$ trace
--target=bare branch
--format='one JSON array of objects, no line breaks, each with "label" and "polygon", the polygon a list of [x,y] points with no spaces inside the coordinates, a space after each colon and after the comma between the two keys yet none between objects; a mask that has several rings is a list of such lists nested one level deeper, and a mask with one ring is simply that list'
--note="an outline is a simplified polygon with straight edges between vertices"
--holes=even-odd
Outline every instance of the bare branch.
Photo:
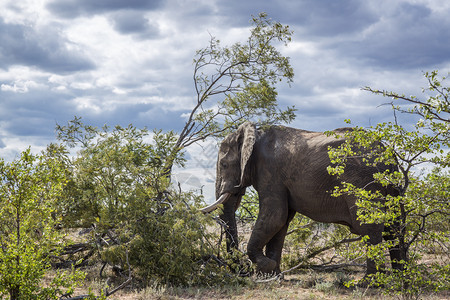
[{"label": "bare branch", "polygon": [[[307,264],[305,264],[305,261],[325,251],[336,247],[342,244],[349,243],[350,243],[361,240],[362,237],[355,237],[357,238],[344,239],[327,246],[323,247],[308,254],[299,260],[301,261],[301,262],[295,266],[289,269],[282,272],[276,276],[270,279],[269,281],[276,280],[282,278],[285,274],[293,271],[294,270],[301,268],[313,268],[313,265]],[[340,268],[341,267],[352,266],[357,266],[354,264],[341,264]],[[268,282],[266,281],[256,281],[259,282]],[[330,266],[327,267],[330,268]]]}]

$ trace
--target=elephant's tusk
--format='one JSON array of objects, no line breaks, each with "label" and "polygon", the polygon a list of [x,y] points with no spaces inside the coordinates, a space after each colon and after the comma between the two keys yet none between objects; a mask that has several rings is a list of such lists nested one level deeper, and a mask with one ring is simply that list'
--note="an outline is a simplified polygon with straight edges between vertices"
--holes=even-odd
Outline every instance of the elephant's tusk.
[{"label": "elephant's tusk", "polygon": [[202,212],[205,214],[214,211],[220,204],[224,203],[228,199],[231,194],[229,193],[225,193],[221,195],[217,201],[210,205],[206,207],[201,209],[201,213]]}]

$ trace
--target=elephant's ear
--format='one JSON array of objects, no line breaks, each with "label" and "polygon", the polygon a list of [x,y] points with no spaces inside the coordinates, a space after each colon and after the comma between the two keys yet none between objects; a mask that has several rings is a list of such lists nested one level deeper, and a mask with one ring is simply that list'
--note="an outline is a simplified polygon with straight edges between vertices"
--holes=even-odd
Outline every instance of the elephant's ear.
[{"label": "elephant's ear", "polygon": [[250,174],[250,166],[249,162],[252,154],[254,145],[256,141],[256,126],[250,122],[246,122],[239,127],[238,130],[242,139],[241,156],[241,172],[240,187],[244,187],[249,180]]}]

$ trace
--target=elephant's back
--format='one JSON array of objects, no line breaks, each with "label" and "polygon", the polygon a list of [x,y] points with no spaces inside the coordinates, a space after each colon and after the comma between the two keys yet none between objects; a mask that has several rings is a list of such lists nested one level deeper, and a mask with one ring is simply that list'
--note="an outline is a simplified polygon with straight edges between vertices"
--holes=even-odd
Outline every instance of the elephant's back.
[{"label": "elephant's back", "polygon": [[[339,182],[339,179],[329,174],[327,168],[331,163],[328,153],[329,146],[336,147],[345,140],[342,138],[337,138],[333,135],[329,136],[322,132],[318,132],[294,129],[287,129],[277,135],[283,140],[286,140],[286,145],[278,147],[280,149],[274,149],[276,160],[280,161],[279,167],[275,168],[275,173],[282,177],[283,184],[289,192],[289,207],[315,220],[322,222],[338,222],[342,224],[350,224],[347,202],[331,197],[330,193]],[[331,212],[324,215],[324,210]]]},{"label": "elephant's back", "polygon": [[258,142],[259,156],[258,162],[270,165],[272,170],[278,171],[283,181],[287,183],[292,182],[298,183],[300,181],[308,182],[313,178],[320,178],[328,175],[326,168],[330,165],[330,160],[328,154],[328,146],[336,146],[343,142],[343,139],[337,139],[333,136],[328,136],[321,132],[310,131],[281,126],[274,126],[262,134]]},{"label": "elephant's back", "polygon": [[335,132],[339,137],[333,134],[325,134],[324,132],[304,130],[285,126],[271,126],[270,128],[260,132],[262,138],[268,142],[272,141],[273,147],[285,145],[285,147],[291,147],[289,146],[297,147],[302,145],[312,147],[318,147],[329,144],[341,143],[345,140],[343,137],[346,132],[355,130],[350,127],[337,128],[329,132]]}]

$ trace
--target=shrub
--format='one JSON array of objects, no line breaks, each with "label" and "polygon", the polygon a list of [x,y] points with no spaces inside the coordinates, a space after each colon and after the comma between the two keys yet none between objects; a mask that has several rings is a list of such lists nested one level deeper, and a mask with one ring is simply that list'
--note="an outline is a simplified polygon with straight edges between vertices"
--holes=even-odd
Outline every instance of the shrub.
[{"label": "shrub", "polygon": [[29,149],[22,153],[20,157],[11,163],[7,163],[0,158],[0,282],[0,296],[7,294],[13,299],[55,299],[64,294],[71,293],[74,287],[84,276],[81,272],[75,271],[58,272],[47,284],[43,282],[44,276],[51,267],[51,257],[58,254],[64,245],[62,232],[54,229],[59,221],[54,212],[62,193],[65,182],[64,170],[59,163],[50,156],[42,155],[38,156],[32,155]]}]

